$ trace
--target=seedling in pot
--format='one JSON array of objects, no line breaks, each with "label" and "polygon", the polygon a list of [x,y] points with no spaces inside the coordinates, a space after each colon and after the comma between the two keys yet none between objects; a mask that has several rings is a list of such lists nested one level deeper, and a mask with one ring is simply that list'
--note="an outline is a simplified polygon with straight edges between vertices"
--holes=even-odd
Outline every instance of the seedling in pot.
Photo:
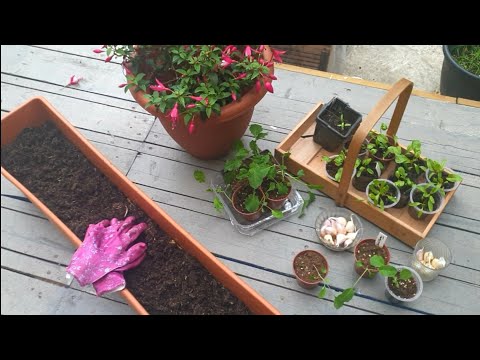
[{"label": "seedling in pot", "polygon": [[[375,255],[370,258],[370,265],[376,269],[377,269],[380,274],[390,279],[395,287],[399,287],[402,282],[412,278],[412,274],[408,269],[404,269],[400,270],[390,265],[386,265],[384,260],[380,255]],[[345,303],[350,301],[354,297],[355,293],[355,287],[362,278],[367,272],[371,271],[370,267],[366,266],[363,274],[359,276],[359,277],[351,287],[346,289],[340,294],[334,298],[334,307],[337,309],[341,308]],[[362,267],[365,265],[361,261],[357,261],[357,266]]]},{"label": "seedling in pot", "polygon": [[367,148],[370,154],[380,159],[391,160],[394,156],[394,150],[397,146],[398,141],[396,136],[393,137],[393,146],[388,136],[384,132],[388,128],[386,124],[382,122],[380,133],[378,133],[371,131],[369,135],[370,140]]},{"label": "seedling in pot", "polygon": [[438,210],[441,205],[441,202],[446,193],[441,189],[440,185],[430,184],[420,184],[412,189],[411,200],[408,205],[416,210],[417,217],[420,218],[426,212],[432,213],[436,210]]},{"label": "seedling in pot", "polygon": [[[343,172],[343,166],[346,159],[346,151],[342,149],[338,155],[330,157],[328,156],[322,156],[322,160],[326,162],[326,171],[336,182],[340,182]],[[360,164],[360,160],[357,158],[354,169]]]},{"label": "seedling in pot", "polygon": [[384,211],[385,206],[390,207],[394,206],[399,200],[400,196],[400,192],[398,188],[391,182],[387,180],[381,179],[375,179],[368,185],[367,190],[367,195],[369,200],[377,207]]},{"label": "seedling in pot", "polygon": [[427,159],[427,166],[428,170],[427,181],[438,185],[446,191],[448,191],[455,188],[455,184],[463,180],[462,177],[455,173],[447,172],[445,166],[446,160],[439,162],[431,159]]},{"label": "seedling in pot", "polygon": [[339,115],[340,121],[337,125],[342,131],[346,128],[344,127],[349,127],[352,125],[349,123],[345,123],[344,116],[343,112]]},{"label": "seedling in pot", "polygon": [[372,158],[366,158],[362,159],[357,159],[356,164],[357,169],[356,176],[358,178],[363,175],[366,176],[374,178],[378,178],[380,176],[381,172],[384,168],[383,164],[379,161],[375,161],[374,162]]}]

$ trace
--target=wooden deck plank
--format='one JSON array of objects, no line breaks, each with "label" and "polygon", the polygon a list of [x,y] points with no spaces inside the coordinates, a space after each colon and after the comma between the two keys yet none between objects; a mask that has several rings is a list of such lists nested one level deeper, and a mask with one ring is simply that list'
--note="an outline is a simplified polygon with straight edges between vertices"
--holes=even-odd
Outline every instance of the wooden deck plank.
[{"label": "wooden deck plank", "polygon": [[[129,315],[134,314],[133,310],[125,304],[119,303],[103,298],[98,298],[94,296],[80,291],[46,282],[38,279],[22,275],[2,268],[1,273],[2,280],[1,285],[2,298],[1,307],[1,313],[5,315],[25,315],[29,314],[46,315],[73,315],[78,314]],[[22,293],[25,296],[17,296]]]}]

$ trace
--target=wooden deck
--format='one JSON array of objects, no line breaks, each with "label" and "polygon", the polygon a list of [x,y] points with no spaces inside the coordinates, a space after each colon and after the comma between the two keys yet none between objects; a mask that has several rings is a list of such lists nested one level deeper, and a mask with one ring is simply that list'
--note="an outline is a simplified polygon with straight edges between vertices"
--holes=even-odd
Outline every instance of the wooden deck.
[{"label": "wooden deck", "polygon": [[[320,207],[333,205],[333,200],[320,193],[304,218],[292,217],[252,237],[239,235],[225,217],[215,212],[211,204],[211,195],[192,176],[194,169],[203,169],[208,176],[214,176],[222,167],[222,161],[199,161],[184,152],[166,133],[160,123],[138,106],[130,96],[117,87],[124,79],[118,63],[105,64],[91,51],[97,46],[1,46],[1,109],[2,115],[32,96],[43,95],[92,142],[114,164],[198,240],[284,314],[480,314],[480,109],[478,103],[457,101],[439,96],[428,98],[422,91],[411,97],[398,134],[403,143],[417,138],[422,141],[424,155],[439,159],[447,159],[447,165],[463,175],[464,181],[428,236],[445,241],[453,253],[454,261],[435,281],[425,284],[423,293],[419,300],[405,306],[391,306],[384,297],[383,277],[359,282],[357,296],[340,310],[334,310],[331,293],[325,300],[316,298],[317,290],[308,291],[299,287],[292,275],[291,264],[294,254],[305,248],[319,249],[329,260],[331,286],[338,290],[349,287],[356,278],[351,253],[335,253],[321,246],[316,239],[314,222]],[[1,314],[134,314],[117,294],[99,299],[91,289],[82,288],[65,278],[65,270],[74,248],[16,188],[2,177],[1,186]],[[261,145],[272,150],[313,107],[318,101],[327,101],[334,96],[339,96],[365,115],[386,91],[382,88],[341,80],[341,76],[332,76],[287,66],[278,66],[276,72],[275,94],[269,94],[257,105],[252,122],[262,124],[270,133]],[[409,264],[412,249],[390,236],[388,243],[394,264]],[[77,87],[62,88],[72,74],[86,78]],[[365,236],[376,236],[379,230],[376,226],[364,220]],[[391,111],[385,114],[385,121],[391,115]]]}]

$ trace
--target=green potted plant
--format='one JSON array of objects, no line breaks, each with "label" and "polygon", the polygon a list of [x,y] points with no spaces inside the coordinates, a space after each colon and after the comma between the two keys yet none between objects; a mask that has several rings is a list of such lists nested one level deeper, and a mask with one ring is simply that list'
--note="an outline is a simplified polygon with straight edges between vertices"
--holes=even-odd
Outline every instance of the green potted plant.
[{"label": "green potted plant", "polygon": [[125,91],[130,90],[135,100],[144,108],[160,120],[165,129],[174,140],[189,153],[201,159],[210,159],[219,158],[228,153],[234,141],[240,139],[246,130],[252,116],[254,107],[267,92],[274,92],[272,82],[277,79],[274,74],[273,61],[281,61],[281,52],[264,45],[104,45],[105,49],[96,49],[96,53],[105,51],[107,57],[104,61],[111,61],[113,57],[122,57],[126,79],[125,84],[121,84]]},{"label": "green potted plant", "polygon": [[370,157],[361,159],[357,159],[355,166],[356,170],[356,173],[352,180],[352,184],[354,188],[362,192],[366,190],[368,184],[373,180],[379,178],[384,167],[380,161],[376,161]]},{"label": "green potted plant", "polygon": [[415,219],[421,220],[425,219],[428,215],[435,214],[441,210],[444,199],[445,193],[437,183],[437,185],[429,183],[424,183],[422,184],[416,185],[411,189],[409,207],[408,211],[411,217]]},{"label": "green potted plant", "polygon": [[470,99],[480,101],[480,45],[443,45],[444,60],[441,73],[440,84],[440,93],[445,95]]},{"label": "green potted plant", "polygon": [[369,134],[369,142],[367,146],[368,151],[368,155],[372,157],[377,161],[381,162],[385,166],[395,158],[395,154],[394,150],[398,144],[396,137],[389,136],[384,133],[388,127],[385,123],[382,122],[380,132],[378,133],[371,131]]},{"label": "green potted plant", "polygon": [[326,285],[325,279],[328,273],[328,263],[325,257],[319,252],[315,250],[308,249],[300,252],[293,258],[293,271],[299,285],[306,289],[312,289],[319,285],[323,281]]},{"label": "green potted plant", "polygon": [[400,198],[400,191],[396,185],[392,181],[384,179],[373,179],[368,185],[366,190],[366,194],[368,202],[383,210],[393,207],[399,202]]},{"label": "green potted plant", "polygon": [[321,108],[317,116],[315,130],[313,138],[315,142],[322,146],[326,151],[333,151],[352,139],[362,120],[362,115],[353,109],[344,101],[334,96],[325,106]]},{"label": "green potted plant", "polygon": [[450,169],[445,167],[446,161],[438,162],[431,159],[427,159],[427,169],[425,173],[427,182],[432,183],[441,187],[443,191],[448,192],[455,190],[459,185],[462,180],[463,180],[461,176],[455,173]]},{"label": "green potted plant", "polygon": [[[343,173],[343,165],[345,161],[346,157],[346,151],[342,149],[339,154],[331,156],[323,156],[322,159],[325,163],[325,170],[328,178],[338,183],[340,182],[341,177]],[[357,161],[355,165],[356,165],[353,171],[352,178],[355,176],[356,172],[356,166],[358,166],[361,161]]]},{"label": "green potted plant", "polygon": [[383,258],[385,263],[388,264],[390,260],[390,253],[388,248],[386,245],[380,246],[381,244],[377,245],[376,239],[371,238],[369,239],[365,239],[361,241],[355,246],[354,251],[354,257],[355,261],[354,266],[355,271],[362,277],[369,278],[373,278],[378,273],[378,269],[370,265],[369,259],[374,256],[377,255]]},{"label": "green potted plant", "polygon": [[409,176],[409,174],[403,166],[397,166],[394,172],[390,178],[391,181],[396,185],[400,192],[400,199],[396,205],[393,206],[396,208],[403,208],[408,204],[409,200],[410,192],[415,183]]}]

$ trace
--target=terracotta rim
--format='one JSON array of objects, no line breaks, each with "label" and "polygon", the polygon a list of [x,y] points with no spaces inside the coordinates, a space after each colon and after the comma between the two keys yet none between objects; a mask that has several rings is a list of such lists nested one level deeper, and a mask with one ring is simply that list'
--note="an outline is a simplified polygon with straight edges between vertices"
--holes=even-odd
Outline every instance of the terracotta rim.
[{"label": "terracotta rim", "polygon": [[326,273],[323,275],[323,279],[327,277],[329,271],[329,267],[328,262],[326,258],[323,254],[316,250],[310,249],[306,249],[296,254],[292,262],[293,273],[297,279],[298,280],[304,284],[308,286],[319,285],[322,281],[321,279],[317,281],[313,282],[309,282],[304,280],[300,278],[295,270],[295,262],[297,258],[303,254],[308,252],[312,252],[317,254],[321,256],[324,261],[326,269]]},{"label": "terracotta rim", "polygon": [[[361,240],[355,247],[354,250],[354,256],[355,262],[358,261],[357,256],[357,251],[358,247],[363,243],[370,242],[376,243],[375,242],[376,239],[370,238],[369,238]],[[385,263],[386,265],[390,263],[390,259],[391,257],[390,252],[387,246],[385,244],[384,247],[386,255],[386,260],[384,257]],[[378,270],[376,269],[372,269],[371,272],[378,272]],[[356,268],[356,263],[355,266]]]},{"label": "terracotta rim", "polygon": [[[246,213],[238,209],[235,204],[235,199],[238,192],[242,190],[247,186],[243,185],[242,186],[235,188],[237,189],[233,192],[232,199],[232,204],[235,210],[240,214],[244,216],[250,216],[262,210],[263,206],[262,205],[254,212],[250,213]],[[261,201],[261,205],[265,200],[265,194],[261,188],[260,187],[256,189],[256,191],[260,191],[262,197]]]}]

